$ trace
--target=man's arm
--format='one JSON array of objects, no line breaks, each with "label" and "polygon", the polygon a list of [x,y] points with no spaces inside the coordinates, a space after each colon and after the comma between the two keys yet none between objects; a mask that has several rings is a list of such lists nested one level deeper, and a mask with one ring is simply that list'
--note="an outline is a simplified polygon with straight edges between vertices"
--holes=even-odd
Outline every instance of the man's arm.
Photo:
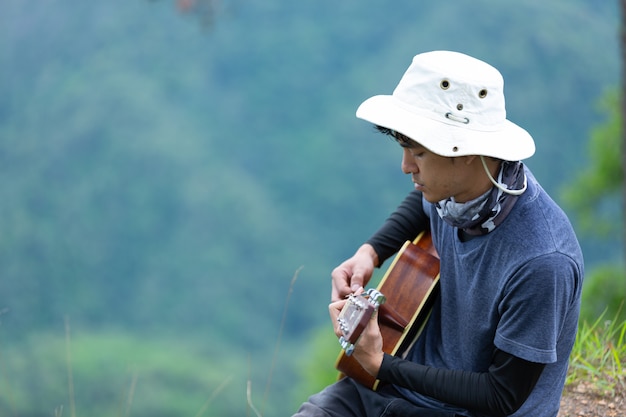
[{"label": "man's arm", "polygon": [[530,362],[500,350],[496,349],[492,362],[487,372],[471,372],[467,371],[442,369],[425,366],[385,354],[378,373],[377,378],[383,381],[396,384],[444,402],[470,410],[494,416],[507,416],[519,409],[528,397],[536,384],[546,364]]},{"label": "man's arm", "polygon": [[407,240],[414,240],[421,232],[429,227],[429,220],[423,209],[422,193],[417,191],[412,191],[397,208],[386,220],[373,236],[365,242],[370,245],[378,255],[379,267],[387,259],[397,252]]},{"label": "man's arm", "polygon": [[374,268],[379,267],[385,260],[398,251],[407,240],[412,240],[428,226],[428,219],[423,210],[421,193],[414,191],[407,196],[394,213],[392,213],[378,231],[356,251],[354,255],[335,268],[331,273],[332,283],[331,301],[337,301],[365,286],[371,278]]},{"label": "man's arm", "polygon": [[[381,381],[401,386],[452,405],[493,416],[506,416],[516,411],[526,400],[535,386],[546,364],[525,360],[496,348],[492,358],[491,364],[486,372],[475,372],[437,368],[426,366],[383,353],[382,348],[382,337],[378,323],[377,313],[374,313],[355,347],[353,355],[366,371]],[[331,317],[335,320],[342,306],[340,302],[329,305]],[[335,323],[335,333],[340,335],[338,327]]]}]

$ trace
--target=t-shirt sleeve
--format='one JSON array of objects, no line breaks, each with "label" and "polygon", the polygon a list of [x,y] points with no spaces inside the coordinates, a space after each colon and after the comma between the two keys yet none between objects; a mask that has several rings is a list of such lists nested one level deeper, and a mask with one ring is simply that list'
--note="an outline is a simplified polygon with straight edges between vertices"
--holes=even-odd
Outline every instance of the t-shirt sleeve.
[{"label": "t-shirt sleeve", "polygon": [[[567,315],[578,311],[572,307],[576,301],[578,291],[576,277],[578,273],[576,263],[570,258],[560,253],[556,252],[544,255],[524,264],[508,281],[498,308],[500,317],[494,342],[497,348],[529,361],[543,363],[553,363],[557,361],[557,340],[567,322]],[[533,306],[531,312],[527,307]]]}]

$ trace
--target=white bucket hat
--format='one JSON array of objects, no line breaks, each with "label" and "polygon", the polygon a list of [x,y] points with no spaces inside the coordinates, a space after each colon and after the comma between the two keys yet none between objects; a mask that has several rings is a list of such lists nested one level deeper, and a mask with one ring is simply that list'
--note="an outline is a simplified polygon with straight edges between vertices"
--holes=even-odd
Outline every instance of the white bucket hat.
[{"label": "white bucket hat", "polygon": [[482,61],[457,52],[443,51],[434,51],[416,55],[392,95],[380,95],[369,98],[358,107],[356,116],[372,123],[398,132],[417,142],[438,155],[449,157],[472,155],[483,155],[511,161],[521,160],[534,155],[535,147],[533,139],[527,131],[506,119],[503,77],[497,69]]}]

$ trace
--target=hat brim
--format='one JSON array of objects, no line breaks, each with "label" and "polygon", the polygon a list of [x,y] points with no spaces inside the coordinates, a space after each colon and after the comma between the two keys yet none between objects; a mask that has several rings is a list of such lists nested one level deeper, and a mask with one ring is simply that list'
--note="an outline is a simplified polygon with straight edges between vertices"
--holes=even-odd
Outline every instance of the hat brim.
[{"label": "hat brim", "polygon": [[377,95],[366,100],[357,109],[356,116],[371,123],[397,131],[417,142],[431,151],[441,156],[452,157],[471,155],[482,155],[512,161],[525,159],[533,155],[535,151],[535,146],[533,138],[526,130],[507,120],[490,130],[482,130],[474,128],[471,124],[463,124],[456,121],[446,119],[444,114],[438,119],[424,113],[412,110],[391,95]]}]

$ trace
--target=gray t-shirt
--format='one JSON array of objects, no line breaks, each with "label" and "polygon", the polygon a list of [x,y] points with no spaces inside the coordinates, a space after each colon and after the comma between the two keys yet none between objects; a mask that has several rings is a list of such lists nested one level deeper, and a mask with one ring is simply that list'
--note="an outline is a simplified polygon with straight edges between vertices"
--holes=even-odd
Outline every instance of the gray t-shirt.
[{"label": "gray t-shirt", "polygon": [[[527,400],[513,416],[556,417],[567,371],[569,355],[576,336],[583,276],[583,258],[577,239],[567,217],[527,171],[528,189],[519,199],[503,223],[490,233],[464,242],[459,239],[458,230],[443,221],[432,204],[423,200],[423,209],[430,219],[433,242],[441,258],[440,287],[441,295],[434,304],[433,311],[424,331],[407,358],[418,363],[439,368],[487,372],[495,348],[529,361],[547,364],[537,384]],[[465,415],[474,415],[400,387],[400,391],[409,399],[417,404],[438,408],[449,409]]]}]

